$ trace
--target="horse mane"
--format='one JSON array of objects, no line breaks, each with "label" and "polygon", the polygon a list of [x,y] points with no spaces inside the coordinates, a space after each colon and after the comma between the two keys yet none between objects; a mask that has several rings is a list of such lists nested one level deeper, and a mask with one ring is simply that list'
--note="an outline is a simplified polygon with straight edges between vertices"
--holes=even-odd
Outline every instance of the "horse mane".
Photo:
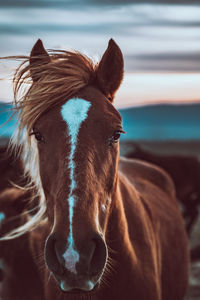
[{"label": "horse mane", "polygon": [[[76,51],[72,52],[63,50],[57,51],[54,50],[50,55],[50,61],[48,64],[38,63],[30,66],[30,57],[26,57],[22,63],[17,69],[13,79],[14,89],[14,101],[15,109],[20,112],[19,117],[20,122],[19,124],[20,130],[25,127],[29,130],[40,116],[42,114],[50,108],[64,99],[68,99],[89,84],[94,83],[96,72],[96,65],[86,56]],[[30,86],[29,89],[22,93],[22,96],[19,96],[21,90],[27,82]],[[31,74],[39,74],[39,80],[33,83]],[[16,59],[21,58],[16,56]]]},{"label": "horse mane", "polygon": [[[17,59],[15,60],[24,59],[16,70],[13,80],[14,90],[14,114],[17,113],[18,122],[18,126],[11,139],[11,149],[15,151],[17,156],[22,157],[24,168],[24,176],[30,178],[26,188],[34,190],[32,201],[39,197],[39,202],[35,208],[36,213],[28,218],[27,222],[21,226],[13,230],[1,239],[7,240],[17,237],[35,228],[39,223],[45,219],[46,211],[46,201],[41,182],[39,170],[38,151],[36,141],[30,135],[35,122],[39,117],[49,109],[58,104],[64,100],[76,95],[84,87],[95,82],[97,65],[90,59],[86,56],[76,51],[57,51],[53,50],[49,52],[50,60],[49,64],[38,64],[30,65],[30,56],[20,56],[6,57]],[[40,76],[36,82],[32,80],[31,74],[39,74]]]}]

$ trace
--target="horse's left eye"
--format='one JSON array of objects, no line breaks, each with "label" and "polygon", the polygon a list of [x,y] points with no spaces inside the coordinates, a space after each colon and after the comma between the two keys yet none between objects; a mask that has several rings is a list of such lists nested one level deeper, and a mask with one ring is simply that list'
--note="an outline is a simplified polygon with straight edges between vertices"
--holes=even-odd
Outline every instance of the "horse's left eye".
[{"label": "horse's left eye", "polygon": [[119,131],[115,131],[114,135],[113,136],[113,142],[117,142],[119,139],[121,135],[121,132]]},{"label": "horse's left eye", "polygon": [[113,135],[113,136],[109,138],[109,141],[108,145],[111,146],[115,143],[117,143],[121,135],[121,133],[126,133],[122,130],[116,130]]}]

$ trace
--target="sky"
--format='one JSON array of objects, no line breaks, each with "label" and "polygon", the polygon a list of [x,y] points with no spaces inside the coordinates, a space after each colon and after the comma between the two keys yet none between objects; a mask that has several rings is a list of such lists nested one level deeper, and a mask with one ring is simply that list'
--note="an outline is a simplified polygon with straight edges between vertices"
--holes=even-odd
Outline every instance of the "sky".
[{"label": "sky", "polygon": [[[24,54],[28,55],[33,45],[38,38],[42,39],[47,49],[76,49],[98,60],[106,49],[108,41],[111,37],[118,43],[123,53],[125,61],[125,78],[116,100],[116,106],[123,107],[159,102],[190,102],[199,100],[200,58],[200,1],[148,1],[144,2],[140,1],[76,0],[21,0],[17,1],[11,0],[4,1],[0,0],[0,56]],[[0,61],[0,101],[12,101],[11,75],[15,65],[12,61],[8,63]]]}]

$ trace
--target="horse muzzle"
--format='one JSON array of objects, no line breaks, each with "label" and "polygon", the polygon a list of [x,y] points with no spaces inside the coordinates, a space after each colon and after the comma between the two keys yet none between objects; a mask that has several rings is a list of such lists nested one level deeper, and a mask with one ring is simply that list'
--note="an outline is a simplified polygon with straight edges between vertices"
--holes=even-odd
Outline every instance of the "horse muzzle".
[{"label": "horse muzzle", "polygon": [[99,233],[95,233],[89,239],[88,237],[78,244],[78,250],[72,245],[67,244],[66,248],[66,240],[60,238],[58,234],[54,233],[48,237],[46,242],[45,249],[45,258],[46,264],[49,269],[53,274],[62,291],[69,292],[77,291],[84,292],[92,291],[98,284],[104,271],[107,259],[107,248],[105,243],[103,239]]}]

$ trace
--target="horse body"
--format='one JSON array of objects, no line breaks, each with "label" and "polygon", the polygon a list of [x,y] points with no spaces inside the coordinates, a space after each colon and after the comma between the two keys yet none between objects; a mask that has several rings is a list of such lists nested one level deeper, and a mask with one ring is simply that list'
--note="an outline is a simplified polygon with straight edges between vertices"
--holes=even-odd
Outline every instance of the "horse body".
[{"label": "horse body", "polygon": [[33,83],[20,104],[20,123],[19,128],[23,134],[23,148],[21,152],[24,158],[25,168],[29,173],[40,197],[37,213],[25,225],[7,235],[13,237],[39,226],[29,234],[31,251],[35,254],[44,251],[44,258],[41,275],[46,299],[85,299],[89,298],[101,300],[120,299],[179,300],[183,298],[187,284],[188,272],[188,244],[183,224],[174,195],[174,187],[168,176],[161,170],[151,165],[129,160],[119,160],[119,150],[118,139],[123,132],[121,116],[112,104],[114,95],[120,84],[123,76],[123,58],[119,48],[112,39],[99,64],[95,66],[86,57],[76,53],[63,53],[50,57],[39,40],[32,49],[29,66],[19,71],[16,87],[17,92],[24,78],[31,76]]},{"label": "horse body", "polygon": [[[0,242],[1,277],[0,288],[0,298],[3,300],[28,300],[26,299],[34,300],[36,299],[43,300],[43,289],[39,278],[39,274],[29,246],[29,233],[26,234],[18,238]],[[0,225],[0,231],[1,237],[18,226],[24,223],[26,219],[25,215],[20,216],[24,210],[30,197],[30,193],[16,188],[8,188],[1,192],[0,199],[0,210],[4,217]]]},{"label": "horse body", "polygon": [[[153,268],[149,264],[149,269],[147,273],[149,277],[146,281],[157,278],[157,285],[160,289],[158,295],[158,299],[183,299],[188,278],[189,271],[188,267],[189,259],[189,250],[185,245],[188,240],[186,234],[183,230],[183,222],[177,202],[174,187],[171,178],[162,170],[150,164],[135,160],[126,159],[122,159],[120,163],[120,167],[129,179],[135,189],[137,194],[134,205],[133,204],[132,191],[129,195],[129,203],[124,196],[124,205],[126,213],[126,218],[129,224],[129,232],[132,228],[130,235],[133,247],[138,246],[137,257],[141,268],[144,268],[144,265],[148,265],[150,261],[154,262],[154,274],[152,273]],[[135,221],[138,215],[140,224],[134,224],[133,218]],[[142,233],[138,232],[138,227],[143,228]],[[148,258],[144,264],[144,257]],[[151,299],[157,299],[153,295]],[[147,244],[143,243],[147,240]],[[139,209],[136,211],[136,206]],[[134,237],[138,234],[137,238]]]},{"label": "horse body", "polygon": [[23,176],[23,170],[22,161],[18,158],[12,153],[9,153],[8,148],[8,146],[3,146],[5,147],[0,147],[0,166],[1,170],[0,181],[0,192],[4,190],[6,188],[8,188],[12,186],[11,182],[15,182],[15,184],[24,186],[26,183],[26,181]]},{"label": "horse body", "polygon": [[127,157],[140,159],[154,164],[162,168],[170,175],[174,182],[176,190],[176,195],[183,207],[183,214],[186,224],[186,229],[189,235],[191,233],[193,225],[198,217],[198,208],[200,200],[200,192],[199,188],[200,174],[200,164],[198,158],[194,156],[174,155],[162,155],[153,153],[149,151],[142,149],[139,145],[135,144],[134,145],[135,150],[127,154]]}]

